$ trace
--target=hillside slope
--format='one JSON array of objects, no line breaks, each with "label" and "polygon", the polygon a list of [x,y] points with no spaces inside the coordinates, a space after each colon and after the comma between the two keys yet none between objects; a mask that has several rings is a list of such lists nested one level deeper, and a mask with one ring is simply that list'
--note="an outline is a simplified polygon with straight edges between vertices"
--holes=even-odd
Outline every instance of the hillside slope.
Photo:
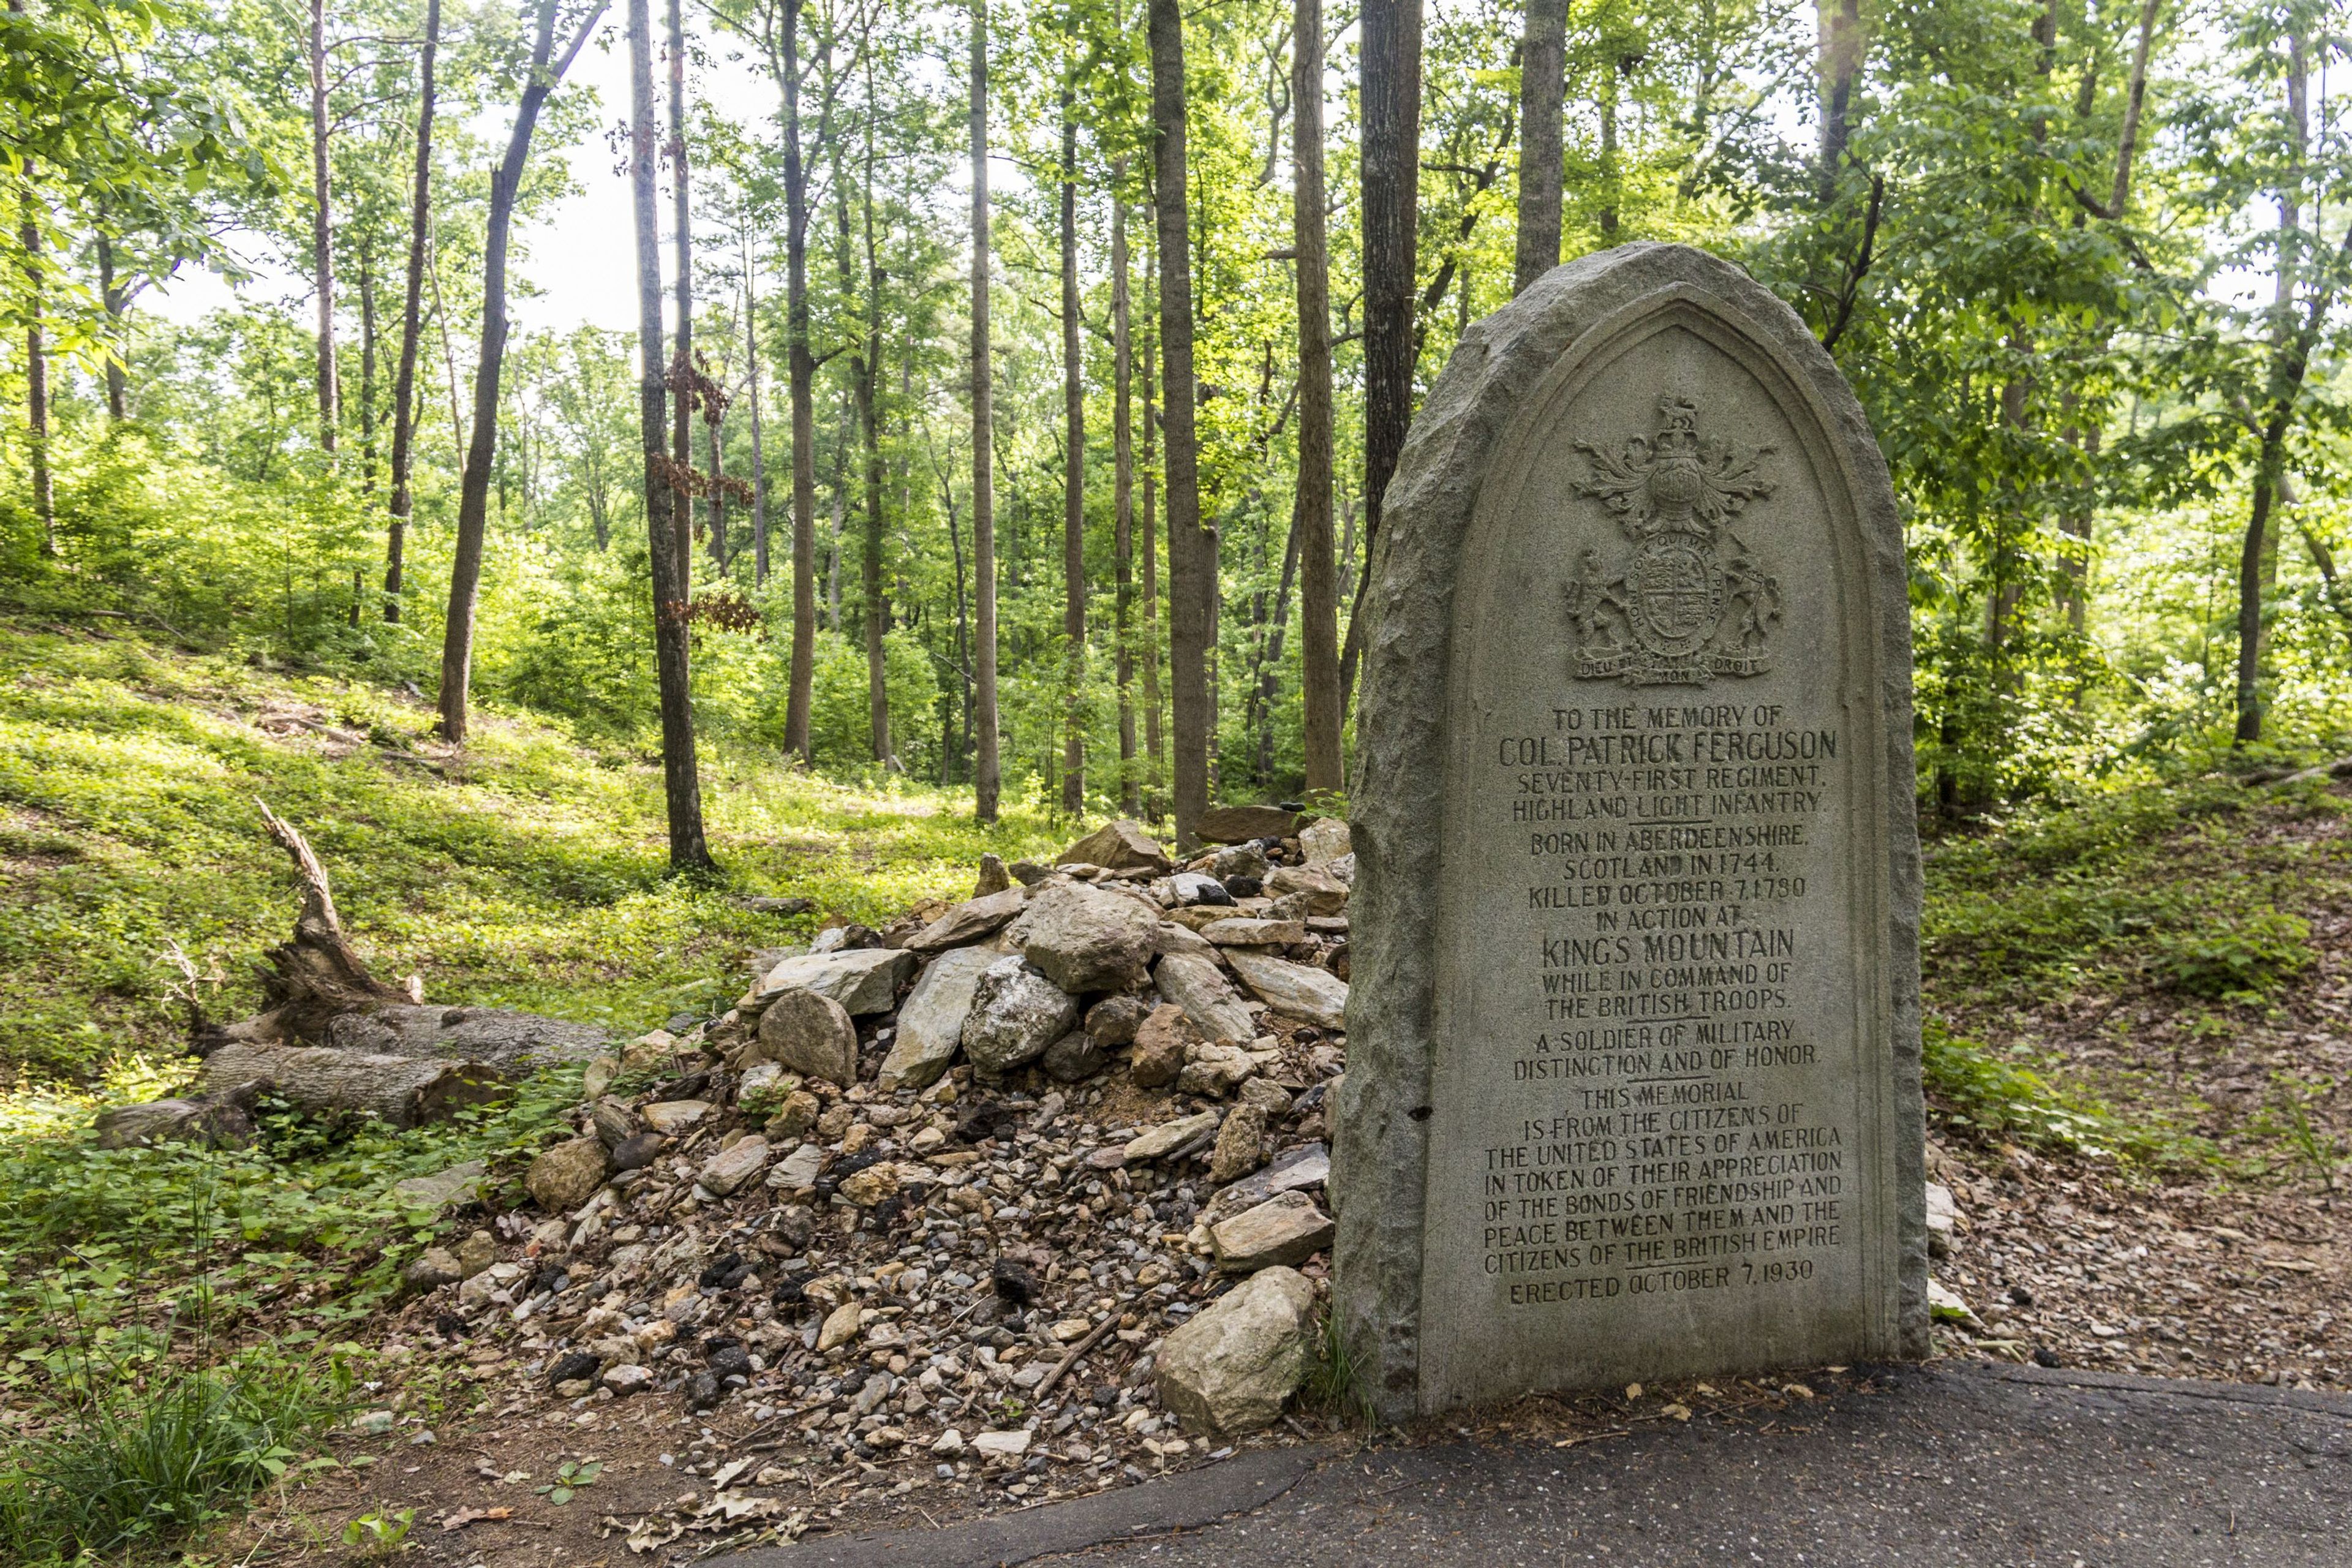
[{"label": "hillside slope", "polygon": [[520,1007],[636,1029],[729,997],[747,949],[806,935],[818,915],[784,921],[744,908],[746,894],[813,896],[823,912],[870,919],[924,896],[966,889],[979,853],[1030,854],[1058,840],[1045,818],[1014,811],[992,832],[975,825],[968,800],[912,785],[878,793],[840,787],[787,769],[774,754],[705,753],[705,805],[721,878],[707,884],[667,876],[658,770],[648,757],[593,752],[529,715],[483,713],[462,751],[430,738],[431,709],[413,697],[357,682],[283,673],[20,619],[1,619],[0,805],[0,1075],[81,1079],[133,1053],[175,1054],[185,1027],[172,944],[193,960],[208,1016],[242,1016],[257,997],[251,963],[286,932],[297,902],[290,867],[262,832],[256,796],[304,829],[329,868],[346,925],[382,973],[421,975],[433,1000]]}]

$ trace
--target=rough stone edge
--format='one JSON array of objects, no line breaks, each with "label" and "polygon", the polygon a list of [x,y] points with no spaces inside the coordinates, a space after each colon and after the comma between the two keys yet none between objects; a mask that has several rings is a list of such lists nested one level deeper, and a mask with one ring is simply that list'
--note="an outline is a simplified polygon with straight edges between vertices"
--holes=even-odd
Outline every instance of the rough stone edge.
[{"label": "rough stone edge", "polygon": [[1677,284],[1690,284],[1736,304],[1814,386],[1840,451],[1855,466],[1853,502],[1876,597],[1885,738],[1885,828],[1892,842],[1888,916],[1894,1152],[1898,1194],[1897,1350],[1915,1361],[1930,1353],[1917,942],[1920,887],[1911,731],[1911,647],[1903,533],[1883,458],[1863,412],[1828,355],[1785,303],[1735,266],[1691,247],[1643,242],[1590,256],[1554,270],[1465,335],[1416,419],[1383,504],[1383,526],[1374,547],[1349,833],[1359,868],[1350,902],[1353,981],[1347,1012],[1351,1061],[1339,1096],[1329,1188],[1338,1210],[1334,1307],[1364,1394],[1384,1420],[1402,1420],[1418,1412],[1422,1247],[1438,964],[1429,893],[1439,882],[1451,637],[1460,554],[1494,447],[1559,357],[1586,331],[1643,296]]},{"label": "rough stone edge", "polygon": [[739,1568],[988,1568],[1205,1525],[1265,1506],[1290,1489],[1335,1452],[1326,1445],[1256,1449],[1219,1463],[1155,1481],[929,1531],[917,1530],[804,1541],[788,1546],[753,1549],[719,1559]]}]

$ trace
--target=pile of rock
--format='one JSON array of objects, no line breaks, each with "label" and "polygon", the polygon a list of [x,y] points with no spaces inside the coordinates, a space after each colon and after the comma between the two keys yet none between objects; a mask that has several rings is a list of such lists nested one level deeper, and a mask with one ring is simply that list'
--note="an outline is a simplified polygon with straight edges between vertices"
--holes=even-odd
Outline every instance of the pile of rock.
[{"label": "pile of rock", "polygon": [[526,1179],[542,1222],[426,1252],[411,1274],[445,1333],[507,1339],[581,1419],[632,1393],[666,1392],[695,1415],[734,1405],[799,1447],[772,1463],[918,1461],[908,1479],[953,1481],[982,1474],[1021,1495],[1142,1473],[1276,1420],[1311,1365],[1321,1254],[1330,1241],[1322,1106],[1343,1066],[1349,856],[1343,824],[1253,807],[1204,825],[1229,843],[1181,867],[1134,822],[1114,822],[1070,847],[1054,867],[984,859],[972,899],[917,908],[882,931],[837,924],[804,951],[763,954],[754,986],[723,1016],[677,1035],[658,1031],[592,1065],[575,1134],[538,1155]]}]

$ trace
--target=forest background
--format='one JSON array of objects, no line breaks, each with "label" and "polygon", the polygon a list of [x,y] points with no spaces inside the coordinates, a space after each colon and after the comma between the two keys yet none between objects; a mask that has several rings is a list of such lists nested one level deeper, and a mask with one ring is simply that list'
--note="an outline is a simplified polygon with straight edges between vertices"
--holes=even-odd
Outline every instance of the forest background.
[{"label": "forest background", "polygon": [[[1349,711],[1352,606],[1404,418],[1465,331],[1546,262],[1640,238],[1694,242],[1736,258],[1794,305],[1853,381],[1885,450],[1909,528],[1922,800],[1939,821],[1979,820],[2031,800],[2342,744],[2352,658],[2343,355],[2352,263],[2343,7],[2307,0],[1971,0],[1810,6],[1769,0],[1433,0],[1322,14],[1318,0],[928,5],[899,0],[708,0],[623,16],[577,0],[515,8],[430,0],[11,0],[0,140],[16,264],[1,270],[0,594],[23,612],[134,623],[190,647],[416,688],[462,737],[469,700],[558,715],[587,743],[669,754],[673,861],[706,858],[678,822],[680,760],[715,744],[782,752],[844,779],[921,781],[1077,815],[1337,791],[1309,720]],[[639,300],[662,349],[648,384],[634,333],[592,324],[509,331],[509,300],[583,259],[534,249],[568,194],[635,175]],[[147,306],[205,268],[246,287],[195,321]],[[583,49],[632,59],[638,95],[615,103],[568,73]],[[614,296],[628,289],[629,236],[602,245]],[[677,652],[669,729],[656,664]],[[976,145],[992,187],[974,229]]]}]

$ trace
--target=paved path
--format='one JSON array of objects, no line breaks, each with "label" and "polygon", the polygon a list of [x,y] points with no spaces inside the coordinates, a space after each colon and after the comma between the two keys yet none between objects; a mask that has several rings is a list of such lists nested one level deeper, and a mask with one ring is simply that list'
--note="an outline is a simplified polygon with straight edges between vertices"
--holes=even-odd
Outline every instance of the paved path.
[{"label": "paved path", "polygon": [[1640,1568],[1755,1563],[1919,1568],[2161,1568],[2238,1564],[2352,1568],[2352,1398],[2083,1373],[1902,1370],[1887,1393],[1842,1395],[1805,1410],[1806,1427],[1761,1431],[1700,1421],[1561,1450],[1533,1443],[1385,1448],[1342,1458],[1317,1449],[1266,1450],[1157,1483],[939,1531],[813,1542],[730,1558],[731,1568],[984,1568],[1051,1555],[1084,1568],[1507,1568],[1608,1563]]}]

